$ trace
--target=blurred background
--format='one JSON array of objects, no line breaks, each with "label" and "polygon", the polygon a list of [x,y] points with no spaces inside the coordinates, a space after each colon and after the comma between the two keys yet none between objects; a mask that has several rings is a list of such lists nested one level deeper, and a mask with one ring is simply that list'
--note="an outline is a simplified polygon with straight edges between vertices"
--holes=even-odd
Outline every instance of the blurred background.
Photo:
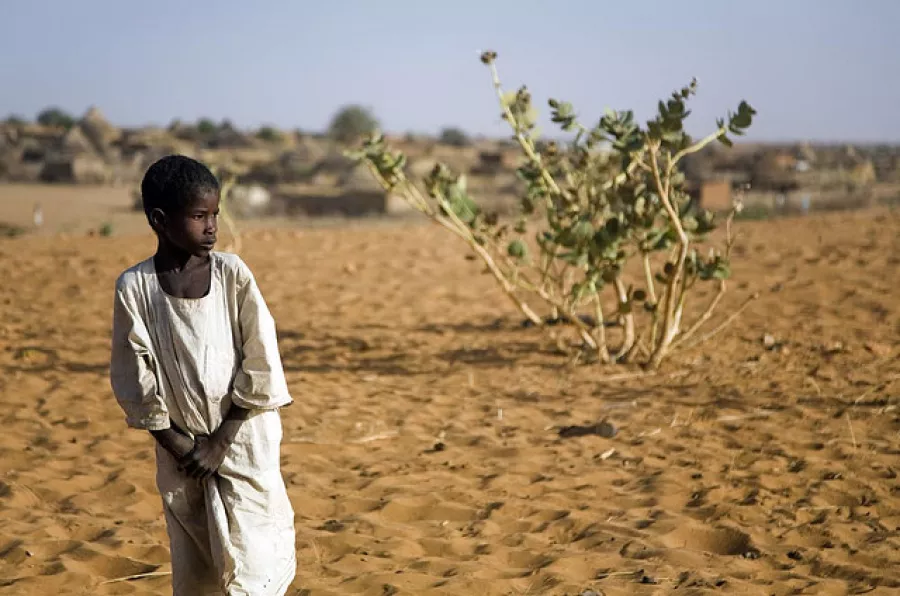
[{"label": "blurred background", "polygon": [[403,214],[404,204],[387,196],[341,152],[375,126],[410,156],[411,174],[422,175],[438,160],[467,175],[478,194],[503,209],[519,192],[514,172],[517,158],[479,52],[497,50],[500,74],[507,91],[527,84],[541,113],[543,135],[559,136],[547,117],[547,98],[572,101],[583,123],[594,124],[606,108],[634,110],[638,119],[650,118],[658,101],[696,77],[700,83],[688,129],[699,136],[714,130],[715,121],[745,99],[759,112],[750,133],[730,152],[713,147],[685,164],[699,200],[710,208],[727,208],[735,191],[748,188],[746,217],[891,203],[900,195],[900,116],[900,45],[893,29],[900,20],[900,5],[890,0],[814,0],[735,2],[699,0],[616,3],[584,0],[550,3],[534,0],[457,1],[451,5],[408,0],[308,2],[270,1],[251,6],[237,1],[143,2],[37,0],[5,4],[0,69],[0,225],[6,233],[119,233],[143,226],[134,194],[144,169],[158,157],[174,152],[192,155],[240,177],[233,199],[235,213],[247,222],[293,223]]}]

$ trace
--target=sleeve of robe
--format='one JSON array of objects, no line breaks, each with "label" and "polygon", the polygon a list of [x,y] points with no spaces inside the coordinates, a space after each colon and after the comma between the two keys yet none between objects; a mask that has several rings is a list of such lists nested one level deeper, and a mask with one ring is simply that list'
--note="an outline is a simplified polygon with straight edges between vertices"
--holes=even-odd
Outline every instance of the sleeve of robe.
[{"label": "sleeve of robe", "polygon": [[242,355],[241,365],[234,380],[231,401],[239,407],[246,409],[273,409],[286,406],[293,402],[287,386],[277,341],[275,322],[260,291],[252,273],[243,262],[239,261],[236,275],[238,318]]},{"label": "sleeve of robe", "polygon": [[155,363],[148,330],[138,314],[138,308],[133,289],[121,278],[117,283],[115,292],[110,370],[110,379],[113,392],[126,417],[126,424],[132,428],[152,431],[170,428],[170,419],[163,397],[159,394]]}]

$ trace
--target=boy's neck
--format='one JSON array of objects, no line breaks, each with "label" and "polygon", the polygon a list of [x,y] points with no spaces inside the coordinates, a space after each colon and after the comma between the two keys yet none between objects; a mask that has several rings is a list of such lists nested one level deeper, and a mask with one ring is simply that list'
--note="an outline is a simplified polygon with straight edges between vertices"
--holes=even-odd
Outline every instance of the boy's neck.
[{"label": "boy's neck", "polygon": [[177,272],[192,268],[209,262],[209,256],[197,256],[177,248],[160,239],[158,243],[158,247],[154,257],[154,263],[158,272],[167,271]]}]

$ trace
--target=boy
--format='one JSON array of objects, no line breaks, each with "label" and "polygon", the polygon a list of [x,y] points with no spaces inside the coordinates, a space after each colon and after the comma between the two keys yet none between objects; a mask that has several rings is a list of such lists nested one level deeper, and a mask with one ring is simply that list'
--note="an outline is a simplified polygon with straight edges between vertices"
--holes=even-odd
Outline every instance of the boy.
[{"label": "boy", "polygon": [[156,440],[157,484],[162,497],[171,551],[174,596],[226,595],[283,596],[295,576],[293,512],[280,471],[281,426],[279,408],[292,403],[277,346],[275,324],[250,270],[238,256],[215,252],[220,187],[215,177],[202,163],[176,154],[153,163],[142,180],[141,195],[146,216],[159,241],[155,255],[123,272],[116,282],[110,379],[113,391],[130,427],[149,431]]}]

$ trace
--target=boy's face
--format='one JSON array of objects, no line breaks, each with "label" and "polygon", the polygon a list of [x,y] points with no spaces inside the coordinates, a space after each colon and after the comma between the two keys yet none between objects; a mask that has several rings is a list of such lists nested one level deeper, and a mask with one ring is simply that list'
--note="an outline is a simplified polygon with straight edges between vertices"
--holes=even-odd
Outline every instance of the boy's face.
[{"label": "boy's face", "polygon": [[160,210],[155,210],[151,216],[154,229],[172,245],[188,254],[200,257],[208,256],[215,246],[218,227],[217,218],[219,211],[219,192],[209,191],[197,196],[183,209],[173,213],[165,213]]}]

